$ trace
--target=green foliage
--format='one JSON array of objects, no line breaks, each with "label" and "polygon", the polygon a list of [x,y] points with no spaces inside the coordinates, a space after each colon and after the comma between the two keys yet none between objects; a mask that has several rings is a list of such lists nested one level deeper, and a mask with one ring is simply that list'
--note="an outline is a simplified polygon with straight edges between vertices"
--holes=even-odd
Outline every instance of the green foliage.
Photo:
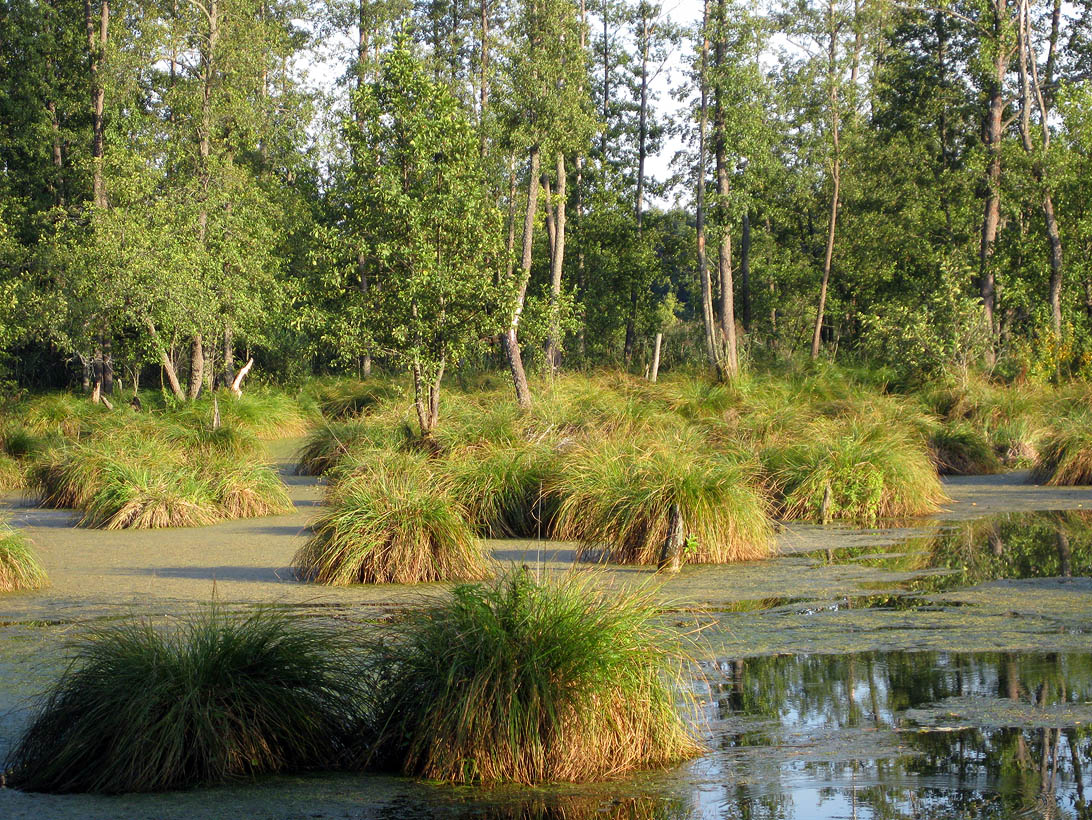
[{"label": "green foliage", "polygon": [[217,608],[163,628],[148,622],[127,622],[95,629],[74,646],[71,663],[46,698],[6,763],[8,783],[28,791],[113,793],[167,790],[220,783],[261,774],[327,768],[340,762],[362,720],[357,669],[344,637],[310,620],[265,610],[235,617]]},{"label": "green foliage", "polygon": [[361,583],[415,583],[432,581],[477,580],[490,574],[483,550],[448,482],[430,468],[422,455],[387,454],[378,456],[356,472],[342,477],[329,491],[326,510],[312,525],[314,534],[292,559],[299,576],[320,583],[340,586]]},{"label": "green foliage", "polygon": [[12,528],[5,521],[0,521],[0,592],[40,589],[48,584],[48,578],[34,552],[28,539],[20,532]]},{"label": "green foliage", "polygon": [[395,634],[376,648],[371,657],[371,672],[377,687],[378,762],[430,779],[461,783],[585,781],[618,775],[632,769],[663,766],[701,753],[700,745],[676,710],[672,670],[677,651],[653,619],[658,612],[646,594],[603,591],[588,579],[536,580],[525,569],[506,574],[490,585],[457,586],[450,599],[418,612],[394,627]]},{"label": "green foliage", "polygon": [[962,421],[940,426],[930,437],[929,446],[938,470],[943,475],[983,475],[999,472],[1001,463],[992,446],[984,434],[969,423]]}]

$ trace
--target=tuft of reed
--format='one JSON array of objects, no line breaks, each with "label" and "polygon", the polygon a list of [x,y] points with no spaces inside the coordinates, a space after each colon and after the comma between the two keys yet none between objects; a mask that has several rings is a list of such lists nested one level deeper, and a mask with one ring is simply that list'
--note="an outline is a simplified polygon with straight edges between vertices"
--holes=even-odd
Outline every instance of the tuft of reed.
[{"label": "tuft of reed", "polygon": [[199,453],[203,456],[229,456],[239,459],[255,459],[261,454],[261,445],[257,437],[249,431],[225,425],[218,428],[202,426],[191,426],[173,425],[167,434],[189,451]]},{"label": "tuft of reed", "polygon": [[881,424],[854,421],[847,424],[823,420],[814,424],[808,434],[790,443],[768,447],[761,453],[782,514],[787,518],[825,522],[838,519],[873,522],[880,518],[906,518],[935,512],[946,497],[926,447],[917,437],[899,428]]},{"label": "tuft of reed", "polygon": [[215,502],[219,515],[226,519],[250,518],[289,513],[294,509],[285,486],[273,469],[265,464],[222,456],[201,466],[200,470]]},{"label": "tuft of reed", "polygon": [[0,521],[0,592],[7,592],[40,589],[48,584],[47,575],[36,557],[29,541],[23,534]]},{"label": "tuft of reed", "polygon": [[152,529],[203,526],[215,523],[219,518],[217,505],[209,485],[187,469],[157,470],[147,466],[113,462],[105,468],[101,485],[83,504],[84,515],[80,526],[108,529]]},{"label": "tuft of reed", "polygon": [[507,574],[488,585],[457,586],[450,598],[413,615],[393,628],[396,633],[373,650],[369,661],[377,695],[377,741],[374,762],[433,780],[462,783],[586,781],[614,776],[635,769],[665,766],[701,753],[702,748],[676,707],[677,651],[666,632],[654,623],[658,611],[646,594],[633,592],[610,594],[588,579],[536,580],[524,569]]},{"label": "tuft of reed", "polygon": [[554,507],[551,498],[543,495],[543,488],[557,469],[558,455],[548,444],[517,441],[507,445],[485,442],[459,448],[448,455],[442,467],[451,481],[452,493],[463,504],[472,526],[481,534],[490,537],[535,537],[550,531]]},{"label": "tuft of reed", "polygon": [[960,421],[941,425],[929,436],[929,448],[938,472],[942,475],[983,475],[997,473],[1001,468],[1001,462],[984,433],[966,422]]},{"label": "tuft of reed", "polygon": [[612,439],[579,447],[566,455],[547,490],[558,502],[556,536],[581,542],[581,555],[604,548],[612,561],[635,564],[656,564],[672,527],[673,509],[678,513],[686,546],[682,560],[693,563],[726,563],[767,557],[773,533],[764,502],[747,467],[734,460],[705,450],[689,439],[666,438],[645,443],[622,442]]},{"label": "tuft of reed", "polygon": [[292,559],[299,576],[322,584],[347,585],[362,583],[414,583],[434,581],[477,580],[490,575],[480,543],[446,481],[431,470],[424,456],[413,454],[388,454],[355,473],[342,477],[329,493],[326,510],[312,526],[314,534]]},{"label": "tuft of reed", "polygon": [[0,492],[23,489],[27,484],[26,476],[23,465],[19,461],[4,453],[0,452]]},{"label": "tuft of reed", "polygon": [[356,450],[395,449],[402,440],[397,431],[389,426],[367,420],[353,420],[325,423],[311,431],[296,457],[298,475],[325,475],[337,469],[341,462]]},{"label": "tuft of reed", "polygon": [[1082,408],[1058,417],[1043,433],[1036,462],[1033,471],[1033,480],[1055,486],[1092,484],[1092,411]]},{"label": "tuft of reed", "polygon": [[330,420],[343,420],[368,415],[384,404],[402,395],[402,391],[395,382],[385,379],[372,378],[368,380],[346,379],[317,380],[310,386],[309,391],[322,415]]},{"label": "tuft of reed", "polygon": [[145,620],[98,628],[75,645],[70,664],[43,703],[6,763],[8,784],[27,791],[109,793],[158,791],[213,784],[261,774],[327,767],[340,763],[350,740],[363,724],[357,665],[345,637],[312,621],[264,610],[235,618],[215,608],[161,630]]}]

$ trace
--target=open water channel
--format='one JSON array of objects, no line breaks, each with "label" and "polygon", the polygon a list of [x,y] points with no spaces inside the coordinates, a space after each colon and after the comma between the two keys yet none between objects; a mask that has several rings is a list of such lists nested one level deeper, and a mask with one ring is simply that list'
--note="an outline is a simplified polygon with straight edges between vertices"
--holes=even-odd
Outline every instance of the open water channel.
[{"label": "open water channel", "polygon": [[[492,789],[453,788],[386,776],[345,774],[271,778],[229,787],[170,794],[105,797],[32,795],[0,788],[0,818],[246,818],[258,819],[450,817],[671,820],[694,818],[1092,818],[1092,500],[1092,488],[1039,488],[1011,475],[949,481],[952,504],[936,518],[865,530],[839,527],[787,527],[778,536],[778,555],[768,561],[724,567],[690,567],[665,583],[643,569],[593,568],[604,585],[656,584],[669,620],[690,641],[697,718],[709,748],[705,756],[676,768],[595,785]],[[3,506],[34,541],[54,584],[46,591],[0,597],[0,756],[7,750],[30,715],[34,695],[47,686],[63,663],[65,642],[97,619],[181,614],[215,598],[231,608],[273,603],[316,617],[335,617],[372,630],[442,587],[329,589],[297,584],[286,568],[321,495],[315,481],[287,476],[297,507],[294,515],[194,529],[135,533],[75,529],[67,513],[38,509],[13,496]],[[550,572],[574,571],[571,544],[499,541],[490,543],[500,564],[523,562]]]}]

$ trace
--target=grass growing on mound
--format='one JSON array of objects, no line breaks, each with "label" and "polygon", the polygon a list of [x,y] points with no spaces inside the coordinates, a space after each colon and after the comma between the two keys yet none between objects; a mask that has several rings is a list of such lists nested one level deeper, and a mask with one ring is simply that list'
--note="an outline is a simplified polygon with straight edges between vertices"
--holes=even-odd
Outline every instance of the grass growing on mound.
[{"label": "grass growing on mound", "polygon": [[415,583],[433,581],[481,579],[489,575],[482,548],[446,480],[432,471],[423,456],[406,454],[385,455],[362,471],[343,477],[329,493],[326,510],[312,526],[315,533],[295,555],[293,565],[300,576],[323,584],[344,585],[363,583]]},{"label": "grass growing on mound", "polygon": [[966,422],[955,422],[938,427],[929,438],[929,447],[940,475],[981,475],[997,473],[1001,468],[1001,462],[984,434]]},{"label": "grass growing on mound", "polygon": [[557,470],[558,456],[546,443],[514,442],[508,445],[485,443],[461,448],[448,455],[443,468],[451,479],[453,495],[463,504],[473,526],[481,534],[492,537],[534,537],[550,530],[554,505],[543,494],[543,488]]},{"label": "grass growing on mound", "polygon": [[923,443],[903,430],[875,424],[821,422],[812,426],[808,435],[792,443],[766,448],[762,456],[785,518],[817,521],[846,520],[873,522],[880,518],[903,518],[935,512],[946,497],[935,469]]},{"label": "grass growing on mound", "polygon": [[581,541],[583,552],[605,547],[611,560],[623,563],[655,564],[671,528],[673,507],[677,507],[687,548],[684,560],[694,563],[722,563],[767,557],[772,533],[764,503],[747,469],[736,461],[706,452],[689,440],[665,440],[641,444],[611,440],[582,447],[566,455],[548,491],[559,500],[556,531],[560,538]]},{"label": "grass growing on mound", "polygon": [[1082,409],[1062,416],[1045,432],[1040,443],[1038,459],[1034,467],[1033,476],[1036,481],[1055,486],[1092,484],[1092,412]]},{"label": "grass growing on mound", "polygon": [[326,767],[339,761],[349,737],[361,724],[356,670],[344,638],[307,620],[261,610],[244,618],[233,618],[214,609],[163,631],[144,621],[99,628],[75,646],[74,657],[6,763],[9,784],[28,791],[113,793],[166,790],[217,783],[258,774]]},{"label": "grass growing on mound", "polygon": [[633,769],[664,766],[699,754],[702,749],[677,711],[671,671],[673,654],[667,635],[652,623],[657,611],[647,597],[634,593],[610,595],[590,582],[572,579],[537,582],[523,569],[490,584],[457,586],[449,600],[408,618],[372,657],[379,698],[379,762],[431,779],[460,783],[584,781],[613,776]]},{"label": "grass growing on mound", "polygon": [[0,522],[0,592],[40,589],[48,584],[47,576],[37,559],[27,538],[20,532],[11,528],[7,524]]},{"label": "grass growing on mound", "polygon": [[344,379],[330,379],[318,380],[307,386],[307,391],[324,417],[335,420],[342,420],[368,414],[386,402],[404,394],[398,384],[390,380],[373,378],[368,380]]},{"label": "grass growing on mound", "polygon": [[200,472],[209,488],[218,510],[219,515],[227,519],[249,518],[289,513],[294,509],[286,487],[272,468],[264,464],[221,457],[201,466]]},{"label": "grass growing on mound", "polygon": [[203,526],[215,523],[219,518],[213,496],[208,485],[186,468],[167,470],[125,463],[111,463],[104,471],[102,484],[83,505],[84,516],[80,523],[84,526],[106,529],[150,529]]},{"label": "grass growing on mound", "polygon": [[399,446],[400,438],[396,429],[388,425],[362,420],[349,420],[323,424],[311,431],[296,457],[298,473],[302,475],[324,475],[336,469],[349,454],[356,450],[395,449]]},{"label": "grass growing on mound", "polygon": [[5,453],[0,453],[0,492],[23,489],[26,485],[26,475],[22,464],[18,461]]}]

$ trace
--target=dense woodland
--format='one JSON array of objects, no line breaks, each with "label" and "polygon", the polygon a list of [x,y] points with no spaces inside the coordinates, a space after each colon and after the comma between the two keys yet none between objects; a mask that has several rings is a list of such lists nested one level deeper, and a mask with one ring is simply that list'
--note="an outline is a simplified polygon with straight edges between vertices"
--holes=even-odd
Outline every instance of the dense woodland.
[{"label": "dense woodland", "polygon": [[[867,362],[898,383],[973,364],[1004,378],[1055,379],[1092,376],[1092,4],[1086,0],[942,0],[934,5],[873,0],[807,0],[762,4],[709,0],[686,28],[648,0],[350,0],[1,0],[0,13],[0,377],[13,387],[83,386],[98,393],[161,384],[180,401],[233,379],[253,359],[253,378],[290,382],[318,372],[368,373],[373,366],[413,373],[422,430],[434,426],[440,379],[458,367],[510,370],[520,405],[532,402],[525,374],[615,366],[654,378],[658,368],[707,365],[728,380],[751,363],[797,356]],[[649,160],[676,145],[668,177],[653,177]],[[314,72],[320,58],[341,60],[334,71]]]}]

